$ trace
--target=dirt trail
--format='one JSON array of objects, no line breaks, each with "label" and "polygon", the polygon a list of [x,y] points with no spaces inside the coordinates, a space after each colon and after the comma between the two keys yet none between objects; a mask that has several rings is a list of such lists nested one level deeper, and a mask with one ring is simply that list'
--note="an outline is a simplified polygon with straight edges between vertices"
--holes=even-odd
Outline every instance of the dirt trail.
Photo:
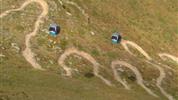
[{"label": "dirt trail", "polygon": [[76,3],[71,1],[65,0],[65,3],[70,4],[74,6],[78,9],[80,10],[84,17],[85,16],[87,18],[88,18],[88,14],[86,13],[84,9],[83,9]]},{"label": "dirt trail", "polygon": [[40,63],[39,65],[35,59],[34,55],[35,54],[31,51],[30,46],[31,48],[30,39],[36,35],[39,29],[40,23],[43,22],[42,19],[43,18],[48,14],[48,4],[43,0],[27,0],[27,1],[23,3],[21,7],[16,9],[12,9],[4,12],[5,13],[0,14],[0,18],[1,18],[8,15],[9,13],[22,10],[27,6],[32,3],[34,2],[40,5],[41,6],[43,11],[42,12],[39,16],[36,22],[35,21],[35,26],[33,31],[25,36],[25,44],[26,46],[24,51],[22,51],[22,53],[25,58],[33,67],[37,69],[44,70],[41,66]]},{"label": "dirt trail", "polygon": [[89,61],[93,64],[93,69],[94,75],[98,77],[106,83],[107,85],[112,86],[111,82],[106,79],[99,74],[99,70],[100,64],[96,62],[96,60],[90,55],[82,51],[80,51],[74,48],[70,48],[68,49],[60,56],[58,60],[58,64],[62,66],[66,72],[66,76],[72,76],[72,69],[65,65],[65,59],[69,56],[73,54],[77,54],[77,55],[81,56]]},{"label": "dirt trail", "polygon": [[19,11],[23,9],[33,1],[29,0],[25,2],[20,6],[22,7],[15,9],[11,9],[4,12],[0,14],[0,18],[4,18],[3,17],[8,15],[9,13]]},{"label": "dirt trail", "polygon": [[[147,60],[145,61],[148,63],[149,63],[158,69],[160,73],[160,75],[157,79],[157,83],[156,84],[157,86],[160,90],[162,94],[170,100],[174,100],[174,98],[164,90],[161,86],[161,84],[163,80],[166,76],[166,74],[163,68],[148,61],[152,61],[152,59],[140,46],[133,42],[129,41],[123,40],[121,43],[123,47],[124,47],[126,51],[130,53],[130,54],[135,56],[129,49],[127,46],[128,45],[130,45],[135,48],[142,54],[145,56]],[[171,60],[173,58],[175,58],[171,56]],[[165,66],[163,67],[167,67],[169,66]],[[164,56],[166,55],[161,55]],[[169,54],[168,56],[170,56]]]},{"label": "dirt trail", "polygon": [[152,58],[139,46],[135,43],[131,41],[122,40],[121,45],[122,43],[122,45],[128,53],[131,53],[129,54],[136,56],[129,50],[128,45],[129,45],[135,48],[136,49],[145,56],[148,60],[152,60]]},{"label": "dirt trail", "polygon": [[132,70],[136,76],[137,82],[140,86],[146,90],[149,94],[155,97],[159,97],[148,88],[143,84],[143,79],[141,74],[136,67],[135,67],[131,65],[126,62],[117,60],[118,61],[113,61],[111,65],[112,69],[113,70],[115,79],[121,83],[123,84],[121,85],[124,85],[126,89],[130,89],[130,87],[126,84],[128,83],[124,82],[118,74],[117,71],[117,67],[120,67],[115,65],[121,65],[126,67]]},{"label": "dirt trail", "polygon": [[157,79],[156,85],[160,90],[162,94],[170,100],[174,100],[174,98],[164,90],[161,86],[161,84],[163,80],[166,76],[166,72],[165,74],[164,69],[157,65],[152,63],[149,61],[146,62],[154,66],[158,69],[159,69],[160,73],[160,75]]},{"label": "dirt trail", "polygon": [[[20,8],[15,9],[11,9],[4,12],[0,14],[0,18],[2,18],[8,15],[9,13],[23,10],[25,7],[32,3],[36,3],[40,5],[42,8],[42,12],[37,19],[35,23],[34,30],[30,33],[25,36],[25,44],[26,46],[24,50],[22,53],[25,58],[33,67],[37,69],[44,70],[41,66],[35,59],[34,54],[31,50],[30,47],[31,49],[30,39],[36,35],[39,29],[40,25],[43,21],[43,18],[48,15],[48,10],[49,8],[47,3],[43,0],[28,0],[22,4]],[[66,75],[68,76],[72,76],[72,69],[65,65],[65,59],[72,54],[76,54],[80,56],[81,56],[89,61],[93,64],[93,70],[94,74],[106,83],[107,85],[112,86],[111,82],[99,74],[99,69],[101,66],[92,56],[82,51],[80,51],[74,48],[69,48],[71,49],[68,49],[62,54],[58,60],[58,62],[64,69],[66,71]],[[129,50],[128,45],[129,45],[135,48],[141,53],[145,56],[148,61],[147,62],[154,66],[160,71],[160,75],[157,79],[157,83],[156,84],[162,93],[164,95],[170,100],[174,100],[174,98],[170,95],[164,91],[164,90],[161,86],[161,84],[166,75],[163,68],[157,65],[150,62],[152,59],[142,48],[135,43],[130,41],[123,40],[121,43],[122,45],[129,54],[136,56]],[[142,76],[136,67],[135,67],[131,65],[126,62],[122,61],[113,61],[111,66],[114,73],[114,75],[115,79],[124,85],[126,89],[130,89],[130,88],[127,84],[127,83],[122,80],[121,80],[120,76],[117,75],[117,69],[116,65],[121,65],[126,67],[132,70],[135,74],[137,79],[137,83],[143,88],[150,94],[156,97],[158,96],[155,94],[148,88],[143,84],[143,80]],[[164,53],[160,53],[159,55],[164,61],[164,57],[167,57],[177,62],[178,64],[178,58],[168,54]],[[88,16],[85,12],[80,6],[73,2],[69,1],[64,1],[67,3],[76,6],[82,13],[85,17],[89,17]],[[62,4],[61,0],[60,3]]]},{"label": "dirt trail", "polygon": [[[85,16],[86,18],[88,18],[88,14],[85,12],[85,10],[81,8],[78,4],[72,1],[64,0],[64,1],[61,0],[58,0],[59,3],[63,6],[64,5],[64,3],[66,3],[75,6],[78,10],[80,10],[83,16]],[[65,2],[63,3],[63,2]]]},{"label": "dirt trail", "polygon": [[159,53],[158,55],[162,58],[160,59],[167,60],[164,58],[169,58],[176,62],[177,64],[178,62],[178,57],[176,57],[166,53]]}]

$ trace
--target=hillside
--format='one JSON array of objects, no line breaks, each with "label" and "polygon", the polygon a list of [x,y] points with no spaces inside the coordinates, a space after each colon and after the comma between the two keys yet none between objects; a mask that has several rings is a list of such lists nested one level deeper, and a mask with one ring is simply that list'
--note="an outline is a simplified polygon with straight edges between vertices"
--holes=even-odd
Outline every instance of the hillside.
[{"label": "hillside", "polygon": [[[110,100],[166,100],[178,100],[178,13],[178,0],[144,0],[140,1],[136,0],[55,0],[0,0],[0,20],[1,18],[0,36],[0,100]],[[61,32],[56,38],[49,36],[48,31],[50,23],[55,23],[61,26]],[[122,36],[122,42],[117,44],[112,44],[111,39],[113,32],[120,32]]]}]

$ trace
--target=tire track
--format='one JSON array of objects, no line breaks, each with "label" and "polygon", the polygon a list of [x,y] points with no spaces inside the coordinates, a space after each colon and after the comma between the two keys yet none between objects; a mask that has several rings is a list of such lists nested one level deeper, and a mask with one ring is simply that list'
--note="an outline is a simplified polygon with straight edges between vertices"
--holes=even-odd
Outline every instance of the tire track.
[{"label": "tire track", "polygon": [[28,0],[24,2],[20,8],[8,10],[1,14],[0,13],[0,18],[2,18],[8,15],[9,13],[23,10],[25,7],[34,2],[40,5],[41,6],[43,11],[42,12],[37,19],[36,23],[35,21],[35,26],[33,31],[25,36],[25,46],[26,46],[24,50],[23,52],[22,50],[22,54],[29,63],[36,69],[45,70],[41,67],[40,63],[39,65],[35,59],[34,54],[31,50],[30,47],[31,49],[30,39],[36,35],[39,29],[40,23],[44,22],[43,21],[42,19],[48,14],[48,4],[43,0]]},{"label": "tire track", "polygon": [[77,55],[81,56],[89,61],[93,64],[93,69],[94,75],[98,77],[103,81],[105,81],[103,82],[110,86],[112,86],[111,82],[109,81],[99,74],[99,70],[100,64],[97,62],[96,61],[92,56],[82,51],[80,51],[74,48],[70,48],[68,49],[60,56],[58,60],[58,64],[61,65],[66,72],[66,76],[72,76],[72,69],[65,65],[65,59],[69,56],[73,54],[77,54]]},{"label": "tire track", "polygon": [[130,88],[127,84],[127,83],[123,81],[119,75],[117,73],[117,67],[119,67],[115,65],[121,65],[126,67],[133,71],[136,76],[137,81],[137,85],[138,84],[143,88],[151,95],[155,97],[159,97],[148,88],[143,84],[143,79],[141,74],[138,70],[137,68],[126,62],[117,60],[118,61],[113,61],[111,65],[112,71],[113,69],[115,79],[123,85],[126,89],[130,89]]}]

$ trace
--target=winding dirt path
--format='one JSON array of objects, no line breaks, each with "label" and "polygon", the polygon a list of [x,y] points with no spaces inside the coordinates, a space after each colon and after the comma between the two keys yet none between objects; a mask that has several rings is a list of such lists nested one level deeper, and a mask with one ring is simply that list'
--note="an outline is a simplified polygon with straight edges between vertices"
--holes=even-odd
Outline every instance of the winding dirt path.
[{"label": "winding dirt path", "polygon": [[122,86],[123,84],[126,89],[130,89],[130,87],[126,84],[128,83],[124,82],[118,74],[117,71],[117,67],[120,67],[115,65],[121,65],[126,67],[132,70],[136,76],[137,82],[140,86],[146,90],[149,94],[155,97],[159,97],[148,88],[144,85],[142,76],[140,72],[139,72],[137,68],[126,62],[117,60],[118,61],[113,61],[111,65],[112,69],[113,70],[115,79],[121,83],[122,83]]},{"label": "winding dirt path", "polygon": [[[151,60],[152,62],[152,59],[140,46],[133,42],[124,40],[121,42],[122,45],[128,53],[134,56],[135,56],[129,49],[127,45],[130,45],[136,49],[142,54],[146,57],[147,60],[143,60],[157,68],[159,70],[160,74],[158,78],[157,79],[156,85],[160,90],[162,94],[170,100],[174,100],[174,98],[164,90],[161,86],[161,84],[163,80],[166,76],[166,74],[163,68],[150,62]],[[165,66],[163,67],[167,67],[169,66]]]},{"label": "winding dirt path", "polygon": [[89,61],[93,64],[93,69],[94,75],[98,77],[102,80],[105,81],[103,82],[110,86],[112,86],[111,82],[106,79],[99,74],[99,70],[100,64],[98,63],[97,62],[92,56],[82,51],[80,51],[75,48],[70,48],[68,49],[60,56],[58,60],[58,64],[61,65],[66,72],[66,76],[72,76],[72,69],[69,67],[65,65],[65,59],[69,56],[73,54],[77,54],[77,55],[81,56]]},{"label": "winding dirt path", "polygon": [[173,96],[172,96],[165,91],[161,86],[161,84],[163,80],[166,76],[166,73],[165,73],[163,68],[157,65],[152,63],[149,61],[146,62],[154,66],[158,69],[159,69],[160,73],[160,75],[157,79],[156,85],[160,90],[162,94],[170,100],[174,100]]},{"label": "winding dirt path", "polygon": [[88,18],[88,14],[86,13],[84,9],[83,9],[76,3],[71,1],[65,0],[65,3],[70,4],[74,6],[78,9],[80,10],[84,17],[85,16],[87,18]]},{"label": "winding dirt path", "polygon": [[22,50],[22,53],[25,58],[33,67],[37,69],[44,70],[41,66],[42,65],[38,64],[34,56],[34,54],[31,50],[30,47],[31,49],[30,39],[36,35],[39,29],[40,23],[44,21],[42,20],[48,13],[48,8],[49,8],[47,3],[43,0],[26,0],[28,1],[24,2],[20,8],[8,10],[1,14],[0,13],[0,18],[1,18],[8,15],[9,13],[23,10],[24,8],[30,4],[35,2],[35,3],[39,4],[42,8],[43,11],[42,12],[39,16],[36,22],[35,21],[35,26],[33,31],[25,36],[25,43],[26,47],[25,48],[23,52]]},{"label": "winding dirt path", "polygon": [[[89,18],[89,16],[85,11],[85,10],[81,8],[78,4],[72,1],[67,0],[61,1],[63,0],[58,0],[59,3],[63,6],[65,2],[67,4],[69,4],[76,7],[88,21]],[[67,12],[65,12],[69,15],[73,15],[71,13]],[[64,3],[63,3],[63,2],[64,2]]]},{"label": "winding dirt path", "polygon": [[[43,21],[43,18],[47,16],[49,8],[47,3],[43,0],[26,0],[19,8],[15,9],[11,9],[4,12],[0,14],[0,18],[2,18],[6,16],[12,12],[20,11],[24,9],[27,6],[32,3],[36,3],[40,5],[42,8],[42,12],[37,19],[34,26],[34,30],[30,33],[25,36],[25,43],[26,47],[25,48],[23,52],[22,50],[22,54],[29,63],[36,69],[44,70],[41,66],[41,65],[37,63],[34,56],[35,54],[31,51],[30,47],[31,49],[30,39],[36,35],[39,29],[40,25]],[[99,74],[99,69],[101,66],[92,56],[87,53],[78,50],[74,48],[69,48],[59,57],[58,62],[64,69],[66,71],[66,75],[68,76],[72,76],[72,69],[65,65],[65,59],[69,56],[73,54],[77,54],[77,55],[81,56],[89,61],[93,64],[93,69],[94,75],[101,79],[105,83],[110,86],[112,86],[111,82]],[[175,100],[171,95],[166,92],[165,91],[161,86],[161,84],[166,75],[163,68],[155,64],[151,63],[152,59],[142,48],[135,43],[131,41],[129,41],[123,40],[121,43],[125,50],[130,54],[134,56],[136,56],[129,50],[128,45],[129,45],[133,47],[139,51],[139,52],[145,56],[148,61],[147,62],[155,67],[160,71],[160,75],[157,79],[156,85],[160,90],[162,94],[170,100]],[[132,70],[135,74],[137,79],[137,83],[143,88],[151,95],[152,95],[156,97],[159,97],[155,94],[148,88],[143,84],[143,80],[142,76],[136,67],[133,66],[126,62],[122,61],[113,61],[111,67],[113,71],[114,75],[114,78],[122,84],[126,89],[130,89],[129,85],[121,79],[121,78],[117,73],[117,66],[115,65],[121,65],[126,67]],[[164,60],[165,60],[165,57],[169,58],[173,60],[177,63],[178,63],[178,58],[168,54],[164,53],[160,53],[159,56]],[[80,10],[84,16],[88,18],[88,16],[82,8],[77,4],[71,1],[66,1],[64,2],[74,6]],[[59,0],[61,4],[63,4],[61,0]]]},{"label": "winding dirt path", "polygon": [[169,58],[176,62],[178,65],[178,57],[176,57],[166,53],[160,53],[158,54],[162,60],[167,60],[164,58]]},{"label": "winding dirt path", "polygon": [[125,50],[130,54],[136,56],[129,50],[128,45],[129,45],[135,48],[136,49],[142,54],[149,60],[152,60],[152,58],[139,46],[135,43],[131,41],[122,40],[122,42],[121,43]]}]

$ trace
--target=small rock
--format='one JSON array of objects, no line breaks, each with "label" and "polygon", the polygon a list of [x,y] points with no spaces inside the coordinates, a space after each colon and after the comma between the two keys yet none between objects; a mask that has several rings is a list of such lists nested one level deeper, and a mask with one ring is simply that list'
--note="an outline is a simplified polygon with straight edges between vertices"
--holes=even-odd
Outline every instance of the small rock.
[{"label": "small rock", "polygon": [[18,52],[20,51],[20,47],[18,47],[17,43],[11,43],[12,48],[16,49],[17,53]]},{"label": "small rock", "polygon": [[51,64],[53,64],[55,63],[51,60],[49,60],[50,65]]},{"label": "small rock", "polygon": [[73,56],[81,60],[83,58],[81,56],[75,55]]},{"label": "small rock", "polygon": [[48,30],[46,29],[44,29],[40,31],[47,33],[48,33]]},{"label": "small rock", "polygon": [[67,15],[71,16],[73,15],[69,12],[66,12]]},{"label": "small rock", "polygon": [[5,50],[5,47],[1,47],[1,49]]},{"label": "small rock", "polygon": [[117,68],[118,71],[123,72],[124,72],[124,69],[120,68]]},{"label": "small rock", "polygon": [[60,0],[58,0],[61,5],[63,5],[63,2]]},{"label": "small rock", "polygon": [[74,71],[79,73],[79,70],[76,68],[73,69]]},{"label": "small rock", "polygon": [[59,46],[55,46],[55,48],[53,49],[57,50],[61,50],[63,49]]},{"label": "small rock", "polygon": [[91,35],[95,35],[95,34],[92,30],[91,33],[90,31]]},{"label": "small rock", "polygon": [[0,54],[0,57],[4,57],[2,58],[7,57],[3,54]]}]

